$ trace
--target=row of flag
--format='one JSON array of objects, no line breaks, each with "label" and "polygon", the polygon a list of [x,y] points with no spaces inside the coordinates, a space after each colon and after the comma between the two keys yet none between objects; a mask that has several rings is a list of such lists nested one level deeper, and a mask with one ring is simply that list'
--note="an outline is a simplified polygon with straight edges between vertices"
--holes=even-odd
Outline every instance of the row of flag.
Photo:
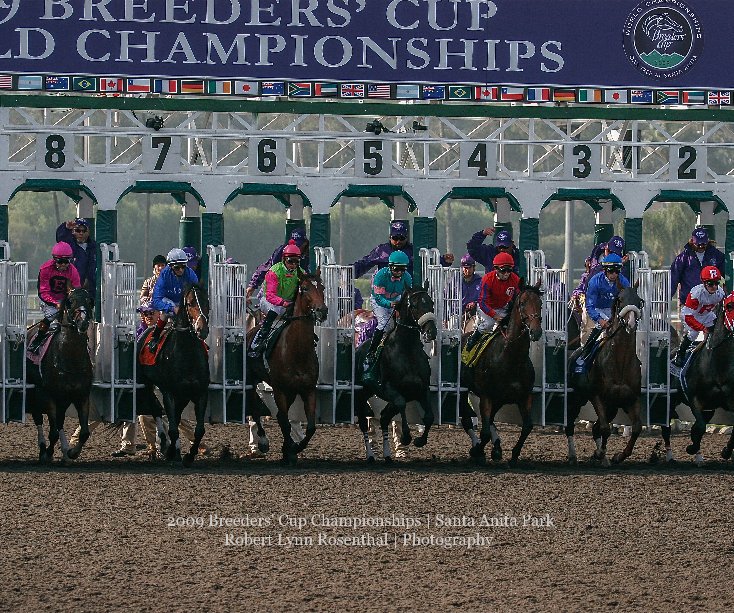
[{"label": "row of flag", "polygon": [[372,98],[382,99],[463,100],[499,102],[628,104],[728,106],[732,104],[732,92],[717,90],[674,90],[524,87],[460,85],[383,84],[231,80],[173,79],[29,75],[0,75],[0,90],[24,90],[113,94],[133,94],[156,93],[167,95],[175,94],[251,96],[285,96],[293,98],[336,98],[349,99]]}]

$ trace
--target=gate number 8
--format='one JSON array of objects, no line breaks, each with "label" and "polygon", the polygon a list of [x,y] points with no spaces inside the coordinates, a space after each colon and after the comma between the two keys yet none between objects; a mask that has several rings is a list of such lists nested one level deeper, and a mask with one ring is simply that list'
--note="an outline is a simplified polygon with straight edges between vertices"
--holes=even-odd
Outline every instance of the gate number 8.
[{"label": "gate number 8", "polygon": [[49,135],[46,140],[46,149],[45,162],[47,167],[51,169],[61,169],[64,165],[66,160],[63,150],[65,146],[65,139],[60,135]]}]

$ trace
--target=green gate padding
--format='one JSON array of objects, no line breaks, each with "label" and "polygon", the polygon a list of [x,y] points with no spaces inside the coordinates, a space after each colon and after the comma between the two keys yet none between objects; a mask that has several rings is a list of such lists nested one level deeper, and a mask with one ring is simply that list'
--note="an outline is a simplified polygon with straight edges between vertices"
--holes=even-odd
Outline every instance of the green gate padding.
[{"label": "green gate padding", "polygon": [[413,228],[412,232],[413,240],[414,270],[413,280],[414,286],[422,283],[423,278],[419,254],[421,248],[432,248],[437,246],[437,221],[435,218],[421,217],[415,217],[413,221]]},{"label": "green gate padding", "polygon": [[595,224],[594,237],[594,245],[604,242],[608,241],[613,235],[614,230],[612,224]]},{"label": "green gate padding", "polygon": [[726,277],[725,283],[728,291],[732,291],[733,288],[734,266],[728,254],[732,251],[734,251],[734,220],[726,220],[725,255]]},{"label": "green gate padding", "polygon": [[636,251],[638,252],[642,250],[642,232],[643,218],[626,218],[624,221],[624,229],[625,251]]},{"label": "green gate padding", "polygon": [[327,247],[331,245],[330,228],[330,214],[311,214],[310,239],[310,259],[312,270],[315,265],[314,247]]},{"label": "green gate padding", "polygon": [[518,247],[520,254],[520,261],[519,266],[521,276],[527,277],[526,261],[524,255],[525,250],[535,250],[539,249],[539,219],[535,218],[520,218],[520,235],[518,241]]},{"label": "green gate padding", "polygon": [[0,240],[8,241],[9,223],[9,208],[7,204],[2,204],[0,207]]},{"label": "green gate padding", "polygon": [[179,224],[179,247],[191,246],[195,248],[198,254],[201,254],[201,232],[202,226],[200,217],[181,217]]},{"label": "green gate padding", "polygon": [[101,250],[98,246],[102,243],[109,244],[117,242],[117,210],[98,210],[95,222],[95,239],[98,245],[97,254],[97,282],[95,302],[95,320],[99,322],[101,317],[101,289],[102,259]]},{"label": "green gate padding", "polygon": [[224,242],[224,237],[223,214],[217,213],[202,213],[202,237],[201,270],[202,281],[206,282],[208,278],[209,265],[207,247],[209,245],[222,245]]}]

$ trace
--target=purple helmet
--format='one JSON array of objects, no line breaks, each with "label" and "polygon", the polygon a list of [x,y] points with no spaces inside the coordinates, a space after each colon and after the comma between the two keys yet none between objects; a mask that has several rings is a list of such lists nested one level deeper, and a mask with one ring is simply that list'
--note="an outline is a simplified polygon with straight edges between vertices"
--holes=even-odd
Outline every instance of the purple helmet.
[{"label": "purple helmet", "polygon": [[461,259],[461,266],[475,266],[476,264],[475,260],[474,259],[470,254],[466,253]]}]

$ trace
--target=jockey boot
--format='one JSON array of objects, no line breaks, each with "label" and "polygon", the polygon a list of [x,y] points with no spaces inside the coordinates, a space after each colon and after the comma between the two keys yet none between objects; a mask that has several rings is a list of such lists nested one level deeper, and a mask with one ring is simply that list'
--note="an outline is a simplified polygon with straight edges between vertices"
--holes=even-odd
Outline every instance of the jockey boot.
[{"label": "jockey boot", "polygon": [[248,357],[257,358],[261,356],[264,348],[264,343],[269,335],[273,324],[278,314],[278,313],[272,310],[267,312],[267,314],[260,328],[253,339],[248,352]]},{"label": "jockey boot", "polygon": [[50,327],[50,323],[47,319],[43,319],[38,325],[37,334],[28,346],[27,348],[29,352],[33,353],[37,353],[45,340],[47,338]]},{"label": "jockey boot", "polygon": [[577,360],[577,364],[583,364],[586,360],[590,354],[596,342],[602,333],[602,329],[594,327],[591,331],[587,339]]},{"label": "jockey boot", "polygon": [[471,335],[468,339],[465,348],[466,351],[471,351],[481,338],[484,333],[480,330],[476,329]]},{"label": "jockey boot", "polygon": [[686,334],[682,339],[679,347],[674,358],[673,363],[677,368],[683,368],[685,356],[688,349],[691,345],[693,341]]},{"label": "jockey boot", "polygon": [[147,345],[148,348],[151,353],[154,353],[157,347],[160,337],[162,331],[165,325],[165,320],[159,319],[151,334],[150,338]]},{"label": "jockey boot", "polygon": [[364,359],[364,365],[365,371],[369,370],[374,364],[376,359],[377,351],[384,334],[384,331],[379,329],[375,331],[370,343],[370,348]]}]

